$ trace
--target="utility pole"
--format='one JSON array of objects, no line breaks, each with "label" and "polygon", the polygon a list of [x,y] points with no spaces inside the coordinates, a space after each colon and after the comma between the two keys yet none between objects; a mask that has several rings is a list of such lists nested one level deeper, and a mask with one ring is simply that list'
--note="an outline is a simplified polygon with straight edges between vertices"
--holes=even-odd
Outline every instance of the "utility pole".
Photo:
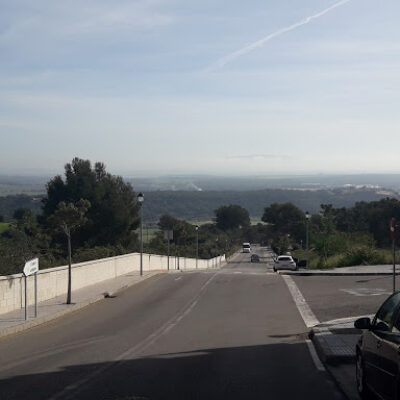
[{"label": "utility pole", "polygon": [[137,197],[137,201],[139,205],[140,209],[140,276],[144,275],[143,274],[143,213],[142,209],[144,200],[144,195],[140,192]]},{"label": "utility pole", "polygon": [[198,267],[198,259],[199,255],[198,238],[198,234],[199,226],[197,225],[195,226],[196,234],[196,270]]},{"label": "utility pole", "polygon": [[71,238],[71,234],[70,229],[66,227],[65,232],[67,236],[68,242],[68,284],[67,295],[67,299],[66,303],[71,305],[71,301],[72,293],[71,295],[72,287],[72,259]]},{"label": "utility pole", "polygon": [[392,243],[393,263],[393,294],[396,290],[396,282],[395,277],[396,279],[395,266],[396,262],[395,257],[395,249],[396,229],[396,223],[395,218],[392,218],[391,220],[390,227],[390,231]]},{"label": "utility pole", "polygon": [[307,210],[305,214],[306,220],[306,249],[307,257],[306,268],[309,268],[309,258],[310,260],[309,253],[309,221],[311,217],[311,216]]}]

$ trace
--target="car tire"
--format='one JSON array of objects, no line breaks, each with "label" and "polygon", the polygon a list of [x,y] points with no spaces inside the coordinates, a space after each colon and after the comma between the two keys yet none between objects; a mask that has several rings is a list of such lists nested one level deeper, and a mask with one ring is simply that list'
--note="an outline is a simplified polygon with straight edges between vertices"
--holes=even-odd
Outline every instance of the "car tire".
[{"label": "car tire", "polygon": [[366,385],[365,380],[364,362],[361,355],[360,351],[357,351],[356,360],[356,381],[357,391],[360,397],[360,399],[365,400],[372,400],[376,399]]}]

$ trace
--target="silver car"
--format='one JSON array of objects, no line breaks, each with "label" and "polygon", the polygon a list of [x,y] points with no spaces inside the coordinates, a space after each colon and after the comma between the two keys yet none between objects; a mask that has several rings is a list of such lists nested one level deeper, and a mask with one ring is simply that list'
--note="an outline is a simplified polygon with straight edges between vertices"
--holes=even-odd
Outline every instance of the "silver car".
[{"label": "silver car", "polygon": [[278,256],[274,262],[274,266],[273,268],[275,272],[278,270],[285,269],[296,270],[299,268],[298,267],[292,256],[284,255],[280,255],[282,256]]}]

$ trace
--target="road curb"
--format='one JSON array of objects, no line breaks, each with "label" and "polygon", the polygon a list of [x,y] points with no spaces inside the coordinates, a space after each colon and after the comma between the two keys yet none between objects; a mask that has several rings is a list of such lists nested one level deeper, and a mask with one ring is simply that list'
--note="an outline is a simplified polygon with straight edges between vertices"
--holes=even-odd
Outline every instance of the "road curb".
[{"label": "road curb", "polygon": [[138,280],[129,284],[124,285],[113,291],[107,292],[103,294],[95,296],[91,299],[84,301],[78,304],[72,304],[66,309],[59,311],[55,313],[29,320],[20,324],[6,328],[0,329],[0,339],[4,338],[11,335],[16,334],[59,318],[67,314],[75,312],[99,301],[112,296],[119,292],[127,289],[156,275],[164,273],[165,272],[160,271],[150,273],[143,278],[145,279]]},{"label": "road curb", "polygon": [[355,350],[344,349],[336,350],[329,346],[326,339],[328,337],[339,336],[341,335],[333,335],[330,331],[326,330],[312,329],[309,334],[309,337],[312,341],[319,357],[324,364],[333,365],[337,365],[347,363],[355,363]]}]

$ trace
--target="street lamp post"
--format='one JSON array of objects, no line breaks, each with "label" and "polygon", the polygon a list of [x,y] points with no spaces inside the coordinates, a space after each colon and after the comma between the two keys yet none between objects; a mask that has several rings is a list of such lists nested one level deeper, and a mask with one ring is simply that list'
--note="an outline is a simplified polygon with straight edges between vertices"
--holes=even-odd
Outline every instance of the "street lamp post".
[{"label": "street lamp post", "polygon": [[144,275],[143,274],[143,214],[142,209],[144,200],[144,196],[143,193],[139,193],[137,197],[137,201],[139,205],[140,209],[140,276]]},{"label": "street lamp post", "polygon": [[396,290],[396,275],[395,273],[396,261],[395,254],[396,256],[395,249],[396,230],[396,226],[397,227],[395,218],[392,218],[390,224],[390,230],[392,242],[392,246],[393,264],[393,294]]},{"label": "street lamp post", "polygon": [[305,214],[306,222],[306,247],[307,257],[306,268],[309,268],[309,223],[311,216],[307,210]]},{"label": "street lamp post", "polygon": [[198,267],[198,249],[199,251],[198,242],[198,234],[199,226],[197,225],[195,226],[196,234],[196,270]]}]

